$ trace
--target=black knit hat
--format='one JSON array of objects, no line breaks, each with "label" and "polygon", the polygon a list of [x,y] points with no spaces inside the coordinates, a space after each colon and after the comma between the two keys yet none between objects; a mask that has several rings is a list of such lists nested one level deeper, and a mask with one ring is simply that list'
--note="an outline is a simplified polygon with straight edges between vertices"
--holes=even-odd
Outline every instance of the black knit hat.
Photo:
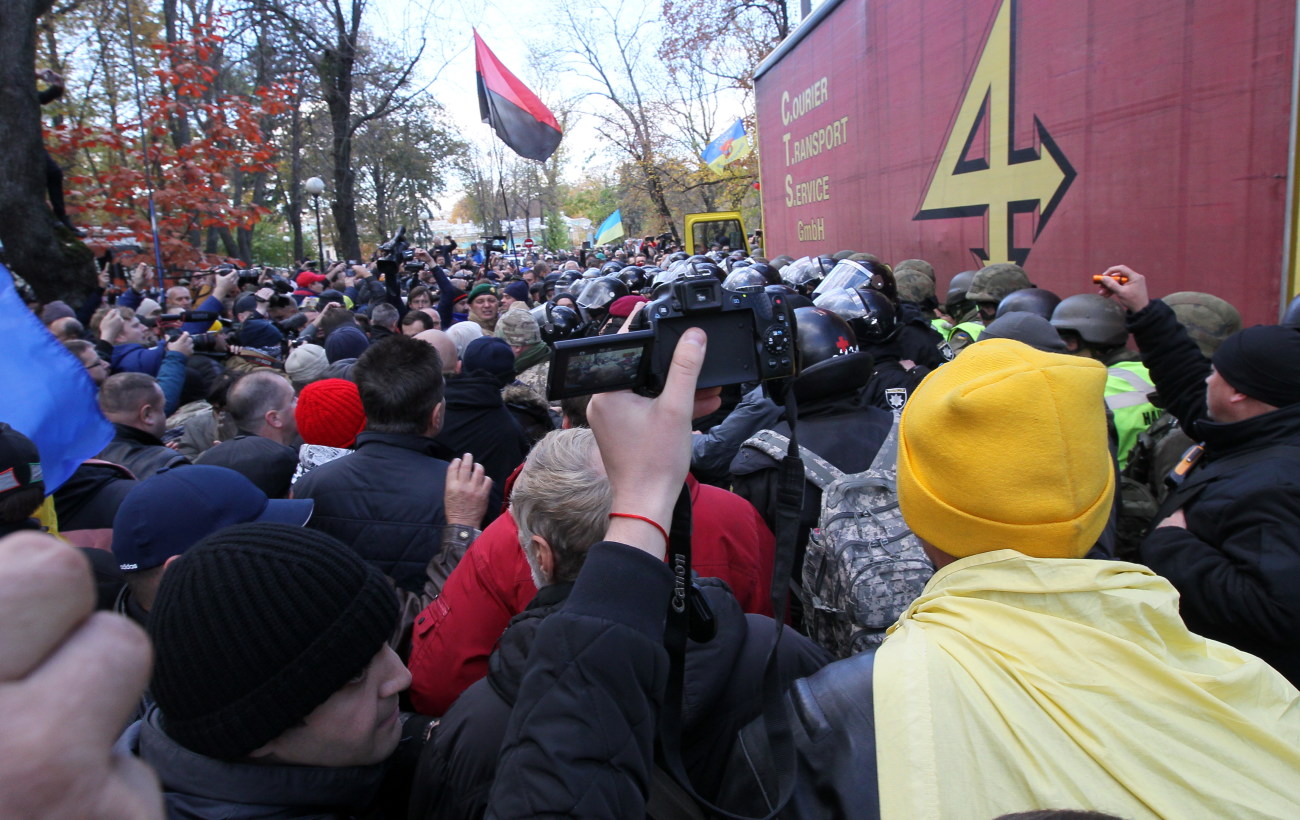
[{"label": "black knit hat", "polygon": [[209,757],[231,760],[243,757],[275,738],[310,713],[363,670],[395,630],[398,609],[394,591],[384,576],[335,538],[317,531],[272,524],[248,524],[229,527],[196,544],[164,574],[148,626],[157,653],[151,691],[163,714],[166,734],[183,746]]},{"label": "black knit hat", "polygon": [[1250,397],[1279,408],[1287,407],[1300,402],[1300,329],[1287,326],[1269,325],[1252,327],[1238,332],[1227,338],[1213,355],[1213,363],[1220,376],[1234,389]]}]

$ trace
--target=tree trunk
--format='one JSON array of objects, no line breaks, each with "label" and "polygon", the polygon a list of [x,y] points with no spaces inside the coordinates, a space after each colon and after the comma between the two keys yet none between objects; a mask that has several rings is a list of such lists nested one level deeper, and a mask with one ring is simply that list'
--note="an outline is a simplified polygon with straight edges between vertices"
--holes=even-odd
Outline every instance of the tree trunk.
[{"label": "tree trunk", "polygon": [[301,158],[303,146],[301,104],[301,90],[291,113],[290,133],[291,137],[289,171],[289,182],[286,192],[286,216],[289,222],[293,241],[293,260],[295,264],[306,258],[304,246],[302,222],[302,212],[304,205],[300,183],[301,177]]},{"label": "tree trunk", "polygon": [[355,207],[355,175],[352,165],[352,137],[351,126],[354,59],[346,43],[340,43],[342,49],[326,54],[320,62],[320,81],[329,112],[332,134],[331,147],[334,187],[330,205],[338,236],[335,250],[339,258],[357,259],[361,257]]},{"label": "tree trunk", "polygon": [[680,242],[680,236],[669,206],[667,202],[665,189],[659,169],[650,161],[642,161],[642,168],[646,179],[648,193],[657,213],[668,226],[667,230],[671,233],[675,241]]},{"label": "tree trunk", "polygon": [[45,183],[45,154],[42,142],[40,110],[34,77],[37,18],[51,7],[53,0],[6,0],[0,4],[0,111],[5,112],[0,118],[0,241],[3,245],[2,259],[17,273],[27,279],[42,302],[62,299],[77,306],[95,282],[95,269],[92,252],[65,229],[56,226],[47,201]]},{"label": "tree trunk", "polygon": [[[175,113],[168,116],[168,121],[171,139],[174,148],[179,149],[189,144],[192,139],[188,120],[184,113]],[[177,7],[177,0],[164,0],[163,5],[164,24],[166,41],[168,45],[175,45],[180,39],[180,25]],[[171,91],[170,98],[175,99],[176,84],[172,85]],[[131,13],[129,7],[127,13]],[[175,68],[174,63],[171,68]]]}]

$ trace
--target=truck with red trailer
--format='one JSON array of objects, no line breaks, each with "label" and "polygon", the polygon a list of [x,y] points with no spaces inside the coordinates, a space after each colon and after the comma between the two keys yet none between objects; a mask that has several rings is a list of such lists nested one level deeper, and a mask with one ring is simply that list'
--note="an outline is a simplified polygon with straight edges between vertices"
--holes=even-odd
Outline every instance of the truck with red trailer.
[{"label": "truck with red trailer", "polygon": [[1185,290],[1206,291],[1232,301],[1248,324],[1274,322],[1298,288],[1296,156],[1298,95],[1297,0],[1094,0],[1084,3],[1013,0],[825,0],[759,67],[756,73],[757,132],[765,253],[799,256],[866,250],[888,261],[923,257],[939,271],[940,299],[947,277],[994,261],[1022,263],[1035,284],[1064,295],[1091,290],[1091,275],[1121,262],[1150,275],[1154,294]]}]

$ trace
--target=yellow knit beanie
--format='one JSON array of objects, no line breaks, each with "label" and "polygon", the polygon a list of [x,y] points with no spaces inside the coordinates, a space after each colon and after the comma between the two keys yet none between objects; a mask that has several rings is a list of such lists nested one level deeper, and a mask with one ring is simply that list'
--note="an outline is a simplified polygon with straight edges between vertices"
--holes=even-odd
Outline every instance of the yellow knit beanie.
[{"label": "yellow knit beanie", "polygon": [[897,482],[901,511],[913,532],[946,554],[961,557],[1007,548],[1035,557],[1078,558],[1088,551],[1104,528],[1111,508],[1115,477],[1109,449],[1103,396],[1107,370],[1098,362],[1080,357],[1040,352],[1020,342],[998,338],[974,345],[926,377],[908,402],[901,417]]}]

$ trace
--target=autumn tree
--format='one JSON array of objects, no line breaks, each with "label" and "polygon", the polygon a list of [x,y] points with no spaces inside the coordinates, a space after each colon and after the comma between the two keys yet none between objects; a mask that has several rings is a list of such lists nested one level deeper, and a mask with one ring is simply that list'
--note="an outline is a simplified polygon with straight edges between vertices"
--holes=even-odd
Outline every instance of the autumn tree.
[{"label": "autumn tree", "polygon": [[441,106],[428,98],[411,103],[382,120],[369,122],[357,134],[354,146],[354,159],[358,172],[359,214],[376,237],[390,237],[399,224],[420,225],[434,194],[447,186],[451,159],[465,151],[465,143],[454,136]]},{"label": "autumn tree", "polygon": [[[228,191],[234,177],[270,173],[274,168],[275,150],[263,127],[263,118],[284,114],[295,90],[290,82],[255,88],[250,95],[211,94],[218,72],[210,60],[224,38],[206,26],[195,26],[191,39],[154,45],[154,71],[162,93],[142,100],[138,118],[106,126],[98,123],[64,126],[53,131],[56,152],[68,166],[75,166],[82,157],[100,157],[100,162],[86,161],[82,171],[68,175],[69,193],[79,215],[95,217],[110,225],[130,228],[142,245],[151,246],[154,223],[165,266],[187,269],[212,262],[215,246],[196,246],[195,237],[206,230],[210,238],[220,232],[249,231],[268,211],[236,186],[233,197]],[[174,139],[176,122],[199,124],[183,141]],[[151,193],[155,218],[150,220]]]},{"label": "autumn tree", "polygon": [[[754,69],[791,32],[796,21],[789,0],[663,0],[662,9],[665,35],[663,39],[662,53],[670,69],[676,69],[695,60],[709,74],[736,88],[752,90]],[[707,60],[699,61],[700,55],[707,55]]]},{"label": "autumn tree", "polygon": [[651,85],[657,58],[652,49],[661,22],[645,13],[644,7],[626,0],[619,0],[614,6],[598,5],[578,0],[563,0],[560,9],[571,29],[565,50],[570,68],[584,77],[594,89],[587,98],[598,103],[587,112],[596,121],[598,132],[628,160],[635,172],[636,185],[642,186],[658,217],[675,237],[680,235],[668,201],[668,182],[661,167],[663,138],[660,119],[656,117],[656,100],[661,99]]},{"label": "autumn tree", "polygon": [[320,96],[328,111],[332,180],[330,205],[338,235],[338,249],[343,257],[358,258],[361,254],[357,217],[357,176],[353,160],[354,144],[358,131],[370,122],[380,120],[404,106],[426,89],[412,87],[413,72],[424,51],[423,39],[414,52],[389,71],[381,86],[376,82],[374,96],[363,104],[357,96],[359,79],[370,53],[364,38],[363,22],[368,0],[253,0],[253,6],[292,36],[310,61],[317,78]]}]

